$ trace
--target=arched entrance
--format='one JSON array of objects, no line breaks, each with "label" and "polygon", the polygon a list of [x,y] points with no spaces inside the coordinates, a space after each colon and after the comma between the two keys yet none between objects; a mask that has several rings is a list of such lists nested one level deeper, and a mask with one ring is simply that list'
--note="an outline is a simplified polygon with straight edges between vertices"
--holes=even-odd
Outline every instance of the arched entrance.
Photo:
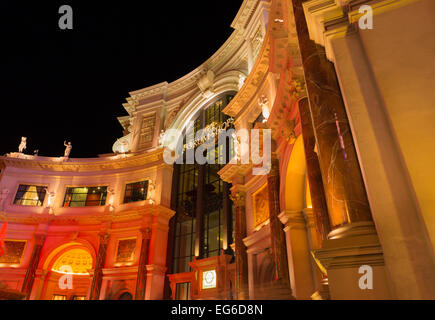
[{"label": "arched entrance", "polygon": [[89,288],[92,280],[91,274],[94,267],[94,258],[89,249],[85,246],[79,243],[70,243],[59,247],[52,252],[47,259],[43,269],[47,271],[41,299],[47,300],[86,300],[88,295]]},{"label": "arched entrance", "polygon": [[302,135],[299,135],[288,156],[288,161],[285,165],[284,172],[283,201],[285,208],[285,213],[281,219],[285,224],[287,250],[289,265],[289,272],[293,295],[298,299],[310,299],[312,294],[316,291],[316,272],[314,266],[314,262],[311,256],[312,242],[312,235],[317,236],[313,231],[313,220],[311,204],[311,200],[306,172],[306,163],[303,139]]},{"label": "arched entrance", "polygon": [[133,298],[132,294],[128,292],[126,292],[122,293],[119,297],[118,300],[133,300]]}]

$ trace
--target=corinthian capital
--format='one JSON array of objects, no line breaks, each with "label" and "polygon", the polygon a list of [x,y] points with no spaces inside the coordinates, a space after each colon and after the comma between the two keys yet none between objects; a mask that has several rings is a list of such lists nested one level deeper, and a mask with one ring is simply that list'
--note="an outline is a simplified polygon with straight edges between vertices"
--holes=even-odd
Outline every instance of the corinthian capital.
[{"label": "corinthian capital", "polygon": [[233,202],[236,207],[245,207],[246,193],[242,191],[235,191],[231,193],[230,198]]}]

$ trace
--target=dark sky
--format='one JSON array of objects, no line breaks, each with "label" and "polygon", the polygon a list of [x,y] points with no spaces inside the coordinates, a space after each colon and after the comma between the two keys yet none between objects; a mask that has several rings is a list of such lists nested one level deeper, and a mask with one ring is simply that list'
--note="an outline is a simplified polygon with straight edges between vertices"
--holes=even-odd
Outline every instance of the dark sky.
[{"label": "dark sky", "polygon": [[[38,148],[40,156],[63,156],[65,139],[73,143],[72,158],[95,157],[99,154],[110,153],[115,140],[122,136],[122,128],[115,117],[127,115],[122,106],[129,92],[165,81],[171,82],[188,73],[208,59],[225,41],[233,31],[230,26],[243,0],[137,1],[98,1],[94,0],[76,1],[32,1],[0,0],[0,78],[1,109],[0,114],[0,154],[17,151],[21,136],[28,136],[26,153],[31,154]],[[73,8],[73,30],[59,30],[59,7],[66,4]]]}]

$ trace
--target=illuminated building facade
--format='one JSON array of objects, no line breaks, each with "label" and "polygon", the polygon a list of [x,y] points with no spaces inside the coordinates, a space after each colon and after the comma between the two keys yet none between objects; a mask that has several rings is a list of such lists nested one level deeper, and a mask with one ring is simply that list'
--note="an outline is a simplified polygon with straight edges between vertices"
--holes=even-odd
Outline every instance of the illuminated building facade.
[{"label": "illuminated building facade", "polygon": [[[0,220],[8,223],[3,254],[0,258],[0,292],[22,292],[31,300],[185,299],[435,299],[434,222],[434,173],[431,169],[435,154],[430,147],[435,114],[432,107],[435,67],[428,55],[435,50],[433,42],[423,40],[434,37],[435,29],[428,13],[435,9],[432,0],[245,0],[232,25],[234,32],[227,41],[210,59],[187,75],[171,83],[164,82],[131,93],[124,106],[129,115],[119,118],[126,134],[114,144],[114,153],[94,159],[51,158],[12,153],[0,157]],[[197,131],[214,123],[220,124],[234,118],[233,128],[272,132],[271,171],[264,175],[252,175],[253,164],[167,164],[159,141],[162,133],[175,128],[185,133],[189,121]],[[359,9],[363,4],[373,7],[374,26],[372,30],[358,30]],[[237,152],[232,139],[228,139],[224,150],[217,144],[215,157],[230,160]],[[372,277],[373,288],[370,279],[360,285],[363,275]]]}]

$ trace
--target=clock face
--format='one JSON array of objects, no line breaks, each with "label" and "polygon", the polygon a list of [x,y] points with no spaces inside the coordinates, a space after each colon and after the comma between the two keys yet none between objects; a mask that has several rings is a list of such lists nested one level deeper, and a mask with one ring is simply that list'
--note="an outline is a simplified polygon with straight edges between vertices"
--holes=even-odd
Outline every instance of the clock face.
[{"label": "clock face", "polygon": [[204,271],[203,274],[203,283],[202,288],[205,289],[209,289],[216,288],[216,272],[215,270],[212,270],[208,271]]}]

